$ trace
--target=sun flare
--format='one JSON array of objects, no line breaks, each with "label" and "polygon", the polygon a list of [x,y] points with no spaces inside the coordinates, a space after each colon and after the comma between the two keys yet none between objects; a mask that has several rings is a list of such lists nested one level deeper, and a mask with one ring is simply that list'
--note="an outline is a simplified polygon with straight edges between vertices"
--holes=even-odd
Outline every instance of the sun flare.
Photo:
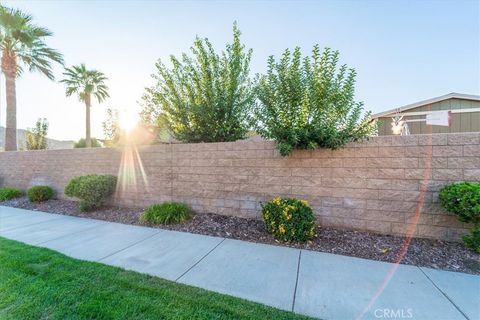
[{"label": "sun flare", "polygon": [[137,126],[139,119],[137,112],[134,110],[122,110],[120,114],[119,124],[121,129],[128,131],[132,130]]}]

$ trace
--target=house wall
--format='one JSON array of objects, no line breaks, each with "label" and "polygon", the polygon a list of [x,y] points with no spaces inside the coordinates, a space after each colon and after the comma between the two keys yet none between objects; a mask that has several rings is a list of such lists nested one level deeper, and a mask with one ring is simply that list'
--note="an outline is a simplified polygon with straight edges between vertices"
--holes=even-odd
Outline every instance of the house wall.
[{"label": "house wall", "polygon": [[303,198],[311,203],[321,225],[366,230],[382,233],[403,235],[411,230],[416,237],[456,240],[469,228],[438,206],[438,189],[448,182],[465,180],[480,181],[480,133],[470,134],[449,134],[376,137],[362,143],[352,143],[339,150],[296,151],[289,157],[282,157],[275,149],[275,143],[268,141],[244,141],[228,143],[183,144],[143,146],[138,148],[110,149],[105,148],[11,152],[0,152],[0,185],[24,188],[36,184],[53,185],[61,198],[64,186],[74,176],[94,173],[119,175],[119,181],[114,202],[128,206],[140,206],[169,200],[184,201],[197,211],[244,217],[260,218],[261,202],[280,196]]},{"label": "house wall", "polygon": [[[474,112],[470,113],[456,113],[452,114],[452,127],[440,126],[434,126],[428,125],[424,122],[414,122],[408,123],[409,129],[411,134],[451,133],[468,132],[480,132],[480,112]],[[466,109],[475,108],[480,108],[480,102],[476,101],[457,99],[450,99],[424,106],[411,109],[405,112],[433,111],[446,110]],[[380,124],[379,129],[379,135],[393,135],[391,127],[392,117],[379,117]],[[426,116],[411,116],[403,118],[406,120],[417,119],[424,119]]]}]

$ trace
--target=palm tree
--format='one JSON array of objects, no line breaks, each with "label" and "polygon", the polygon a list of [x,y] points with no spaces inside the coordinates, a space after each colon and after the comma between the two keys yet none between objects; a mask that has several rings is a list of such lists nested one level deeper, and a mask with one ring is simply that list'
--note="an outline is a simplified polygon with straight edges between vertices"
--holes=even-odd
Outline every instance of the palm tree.
[{"label": "palm tree", "polygon": [[70,96],[73,94],[77,94],[80,101],[85,103],[86,109],[86,148],[92,147],[90,129],[90,118],[91,98],[92,94],[97,100],[100,103],[109,97],[108,88],[104,82],[109,79],[101,72],[96,70],[87,70],[85,63],[71,68],[66,68],[64,73],[65,79],[61,80],[61,82],[66,84],[66,97]]},{"label": "palm tree", "polygon": [[1,60],[1,70],[4,74],[6,79],[6,95],[7,109],[5,143],[5,151],[17,150],[16,131],[16,79],[22,72],[25,67],[30,71],[38,71],[53,81],[54,77],[51,68],[52,62],[57,62],[63,65],[63,59],[60,53],[46,45],[44,38],[52,36],[52,32],[45,28],[34,25],[31,16],[17,9],[12,9],[4,7],[0,5],[0,50],[2,55]]}]

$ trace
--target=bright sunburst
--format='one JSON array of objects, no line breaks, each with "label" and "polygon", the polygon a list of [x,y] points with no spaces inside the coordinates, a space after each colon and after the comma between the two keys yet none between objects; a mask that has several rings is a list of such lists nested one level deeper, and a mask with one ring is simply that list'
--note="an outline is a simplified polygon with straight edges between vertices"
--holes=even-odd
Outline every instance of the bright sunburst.
[{"label": "bright sunburst", "polygon": [[138,115],[137,110],[122,110],[120,113],[119,126],[120,124],[121,129],[128,131],[132,130],[137,126],[139,119]]}]

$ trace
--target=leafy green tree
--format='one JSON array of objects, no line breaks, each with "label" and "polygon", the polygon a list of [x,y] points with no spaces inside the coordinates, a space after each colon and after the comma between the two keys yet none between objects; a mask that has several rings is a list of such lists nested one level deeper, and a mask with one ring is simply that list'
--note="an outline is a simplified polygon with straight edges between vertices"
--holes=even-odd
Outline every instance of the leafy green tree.
[{"label": "leafy green tree", "polygon": [[157,82],[155,86],[148,88],[143,98],[144,106],[142,113],[142,119],[161,127],[165,124],[176,139],[186,142],[210,142],[231,141],[241,139],[246,135],[248,127],[247,117],[253,104],[253,98],[251,82],[249,76],[249,67],[252,51],[245,49],[240,40],[240,31],[234,23],[233,30],[233,44],[227,44],[225,51],[220,54],[216,53],[212,45],[208,39],[201,39],[197,37],[191,50],[192,56],[184,54],[180,58],[170,57],[172,68],[168,68],[160,61],[156,64],[157,74],[153,76]]},{"label": "leafy green tree", "polygon": [[140,125],[153,134],[155,138],[152,142],[153,144],[160,143],[166,143],[170,142],[175,138],[171,132],[167,122],[157,106],[148,106],[146,101],[144,101],[143,108],[140,114]]},{"label": "leafy green tree", "polygon": [[66,68],[63,74],[66,77],[60,81],[66,85],[66,96],[77,95],[80,101],[85,103],[86,111],[86,147],[92,147],[92,144],[90,128],[90,113],[92,96],[96,98],[99,104],[109,97],[108,88],[105,83],[108,79],[103,73],[97,70],[88,70],[83,62],[82,64],[70,68]]},{"label": "leafy green tree", "polygon": [[[81,138],[76,142],[74,144],[74,148],[86,148],[86,140],[85,138]],[[91,138],[91,147],[95,148],[102,147],[101,143],[95,138]]]},{"label": "leafy green tree", "polygon": [[1,70],[5,76],[7,113],[6,120],[5,149],[7,151],[17,150],[17,140],[16,131],[17,127],[16,114],[17,109],[16,100],[16,80],[22,73],[24,68],[30,71],[37,71],[53,81],[54,77],[51,67],[52,62],[63,63],[62,55],[55,50],[47,46],[44,39],[53,35],[48,29],[33,24],[31,16],[17,9],[13,9],[0,6],[0,32]]},{"label": "leafy green tree", "polygon": [[288,155],[293,149],[338,148],[351,141],[360,140],[374,133],[376,128],[370,118],[370,112],[364,113],[363,103],[354,101],[354,89],[356,73],[354,69],[348,69],[346,65],[338,66],[339,52],[327,48],[321,53],[318,45],[313,48],[312,57],[306,57],[302,58],[300,48],[296,48],[293,54],[287,49],[278,63],[272,55],[268,60],[268,68],[267,75],[258,76],[256,90],[256,105],[253,114],[253,125],[258,133],[265,138],[276,140],[279,151],[283,155]]},{"label": "leafy green tree", "polygon": [[48,143],[47,138],[49,125],[46,119],[38,119],[35,128],[28,128],[26,131],[26,142],[25,140],[27,150],[40,150],[48,148]]},{"label": "leafy green tree", "polygon": [[105,138],[104,142],[108,146],[112,146],[116,145],[119,141],[121,137],[120,118],[120,114],[118,110],[109,108],[107,110],[107,116],[106,120],[102,123],[102,127],[104,132]]}]

